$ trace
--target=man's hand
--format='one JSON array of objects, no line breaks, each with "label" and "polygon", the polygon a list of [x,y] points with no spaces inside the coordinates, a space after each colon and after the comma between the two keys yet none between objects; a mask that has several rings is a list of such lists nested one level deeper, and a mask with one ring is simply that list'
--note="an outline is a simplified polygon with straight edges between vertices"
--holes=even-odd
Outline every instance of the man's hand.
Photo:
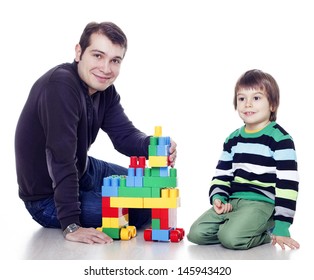
[{"label": "man's hand", "polygon": [[224,204],[220,199],[215,199],[213,205],[214,209],[217,214],[224,214],[232,211],[232,205],[229,203]]},{"label": "man's hand", "polygon": [[283,250],[285,250],[285,246],[287,246],[292,249],[298,249],[300,246],[300,244],[296,241],[293,239],[289,237],[279,236],[273,235],[272,238],[272,245],[274,245],[278,244],[282,249]]},{"label": "man's hand", "polygon": [[177,151],[176,149],[177,145],[171,138],[171,143],[169,152],[170,154],[169,156],[170,166],[173,167],[175,166],[175,162],[177,157]]},{"label": "man's hand", "polygon": [[86,228],[80,227],[79,229],[74,232],[70,233],[67,234],[65,238],[70,241],[91,244],[97,243],[100,244],[112,243],[113,239],[104,233],[93,228]]}]

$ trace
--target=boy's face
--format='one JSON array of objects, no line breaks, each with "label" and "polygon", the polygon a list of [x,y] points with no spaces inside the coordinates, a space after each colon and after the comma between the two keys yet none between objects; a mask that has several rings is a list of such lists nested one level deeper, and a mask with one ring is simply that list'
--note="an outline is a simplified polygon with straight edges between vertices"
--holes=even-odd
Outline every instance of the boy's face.
[{"label": "boy's face", "polygon": [[268,100],[267,95],[265,91],[251,88],[251,89],[240,88],[237,94],[237,110],[240,117],[244,122],[248,130],[258,130],[264,128],[268,124],[272,110]]},{"label": "boy's face", "polygon": [[87,85],[89,90],[89,94],[91,95],[98,91],[103,91],[111,85],[112,85],[118,76],[120,71],[120,67],[125,53],[125,49],[119,45],[113,43],[104,35],[95,33],[92,34],[90,39],[91,43],[90,46],[88,46],[83,54],[80,45],[76,45],[75,52],[75,61],[78,62],[78,73],[80,77]]}]

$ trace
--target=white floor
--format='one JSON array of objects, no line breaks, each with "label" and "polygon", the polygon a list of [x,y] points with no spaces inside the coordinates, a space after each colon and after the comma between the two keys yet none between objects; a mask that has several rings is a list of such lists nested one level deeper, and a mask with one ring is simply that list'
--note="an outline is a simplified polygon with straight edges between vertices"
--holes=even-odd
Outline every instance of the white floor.
[{"label": "white floor", "polygon": [[[0,250],[1,266],[1,272],[19,277],[30,276],[34,279],[54,279],[62,277],[66,278],[75,276],[76,279],[86,279],[85,270],[114,268],[121,269],[125,268],[130,269],[137,268],[146,269],[166,269],[171,274],[163,277],[164,280],[171,279],[189,279],[182,277],[188,275],[179,275],[178,271],[185,268],[192,269],[200,267],[230,267],[232,271],[232,279],[252,279],[252,275],[256,275],[257,270],[260,277],[267,277],[270,273],[274,278],[289,279],[296,279],[301,271],[312,271],[307,261],[312,258],[313,248],[308,230],[305,226],[303,231],[299,225],[294,232],[301,245],[300,250],[292,250],[288,249],[284,251],[277,247],[269,244],[244,251],[228,250],[219,245],[207,246],[200,246],[192,244],[185,238],[180,243],[156,242],[147,242],[143,240],[143,231],[139,231],[137,237],[127,241],[115,241],[111,244],[103,245],[97,244],[91,245],[66,241],[61,234],[61,230],[43,228],[35,223],[28,215],[19,200],[15,199],[15,205],[18,210],[15,214],[19,215],[19,219],[3,222],[7,225],[6,229],[1,231],[3,243]],[[187,231],[192,218],[188,219],[183,222],[179,215],[178,226],[182,226]],[[198,275],[197,279],[207,279],[210,275]],[[117,276],[107,279],[123,279]],[[184,218],[184,211],[179,211]],[[155,278],[146,276],[146,279]]]},{"label": "white floor", "polygon": [[[0,255],[3,259],[20,260],[121,260],[125,259],[132,260],[240,260],[297,260],[301,261],[306,260],[313,250],[308,230],[301,230],[302,226],[301,221],[297,222],[293,232],[295,237],[301,244],[301,248],[297,250],[293,250],[287,249],[283,252],[279,247],[268,244],[259,247],[244,251],[237,251],[226,249],[219,245],[207,246],[200,246],[192,244],[185,237],[180,243],[162,242],[148,242],[143,240],[143,231],[139,230],[136,237],[128,241],[115,241],[111,244],[103,245],[96,244],[92,245],[71,242],[64,240],[60,229],[49,229],[43,228],[33,221],[25,209],[21,201],[16,198],[11,198],[15,201],[16,209],[14,213],[20,218],[11,219],[7,216],[3,217],[10,235],[5,238],[6,232],[2,230],[2,240],[6,240],[0,251]],[[190,224],[198,214],[186,214],[185,207],[178,208],[178,227],[184,227],[186,234]],[[195,213],[201,213],[198,209]]]},{"label": "white floor", "polygon": [[147,242],[143,240],[143,232],[139,231],[137,237],[127,241],[115,241],[111,244],[103,245],[98,244],[94,245],[81,244],[65,241],[61,235],[60,230],[40,228],[36,228],[33,233],[29,235],[23,246],[18,251],[18,257],[22,259],[41,260],[123,260],[127,259],[132,260],[188,260],[192,259],[197,260],[275,260],[300,259],[305,251],[303,248],[299,250],[289,250],[283,251],[271,245],[265,245],[245,251],[237,251],[225,249],[219,245],[209,246],[198,246],[191,243],[185,239],[179,243],[157,242]]}]

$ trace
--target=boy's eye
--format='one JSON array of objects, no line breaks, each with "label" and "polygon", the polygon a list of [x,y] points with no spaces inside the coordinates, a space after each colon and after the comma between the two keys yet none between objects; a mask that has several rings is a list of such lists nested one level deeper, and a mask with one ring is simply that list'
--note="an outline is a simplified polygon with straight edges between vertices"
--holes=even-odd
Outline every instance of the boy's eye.
[{"label": "boy's eye", "polygon": [[238,101],[244,101],[244,97],[238,97]]}]

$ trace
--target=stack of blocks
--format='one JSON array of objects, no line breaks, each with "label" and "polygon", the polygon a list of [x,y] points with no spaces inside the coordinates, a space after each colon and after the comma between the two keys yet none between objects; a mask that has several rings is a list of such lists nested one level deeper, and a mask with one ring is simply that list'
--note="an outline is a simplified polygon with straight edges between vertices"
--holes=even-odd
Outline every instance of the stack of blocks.
[{"label": "stack of blocks", "polygon": [[144,231],[144,239],[147,241],[167,241],[178,242],[182,240],[184,236],[184,230],[181,228],[176,228],[177,214],[177,209],[180,205],[179,189],[177,187],[177,170],[174,168],[169,168],[169,159],[170,137],[162,137],[162,127],[155,127],[155,135],[150,138],[150,144],[148,150],[148,163],[149,167],[146,166],[146,157],[131,157],[127,176],[116,175],[104,178],[102,189],[102,227],[97,229],[102,231],[114,239],[128,240],[136,236],[136,227],[129,225],[128,208],[151,208],[152,214],[151,228]]}]

